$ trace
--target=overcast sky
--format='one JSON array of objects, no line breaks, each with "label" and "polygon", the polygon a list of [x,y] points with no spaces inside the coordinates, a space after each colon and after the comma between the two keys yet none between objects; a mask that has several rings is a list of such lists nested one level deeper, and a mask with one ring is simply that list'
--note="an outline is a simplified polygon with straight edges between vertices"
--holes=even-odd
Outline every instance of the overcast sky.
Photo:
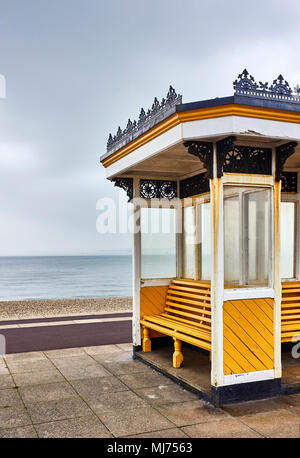
[{"label": "overcast sky", "polygon": [[112,197],[117,200],[119,191],[105,179],[105,173],[98,159],[106,150],[106,143],[109,132],[115,133],[118,126],[125,127],[128,118],[137,118],[141,107],[150,108],[155,95],[160,99],[165,96],[171,83],[187,102],[232,94],[232,82],[245,67],[259,80],[271,81],[281,73],[292,83],[300,82],[300,31],[300,2],[296,0],[243,1],[187,0],[0,0],[0,73],[6,77],[7,97],[0,100],[0,255],[96,254],[104,250],[131,249],[131,235],[100,235],[96,230],[96,201],[103,196]]}]

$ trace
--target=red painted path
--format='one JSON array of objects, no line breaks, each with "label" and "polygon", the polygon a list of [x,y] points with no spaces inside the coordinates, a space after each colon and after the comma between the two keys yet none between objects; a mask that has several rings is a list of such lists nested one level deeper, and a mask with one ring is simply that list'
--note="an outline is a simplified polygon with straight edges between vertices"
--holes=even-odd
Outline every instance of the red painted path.
[{"label": "red painted path", "polygon": [[[25,323],[32,324],[32,327],[0,329],[0,334],[4,335],[6,339],[6,354],[33,351],[43,351],[55,349],[122,343],[128,343],[132,341],[131,320],[131,313],[117,313],[119,314],[64,317],[59,318],[5,321],[0,322],[0,326]],[[55,322],[72,320],[98,318],[116,318],[119,317],[124,317],[124,321],[118,321],[93,323],[71,324],[44,326],[35,326],[35,323]]]}]

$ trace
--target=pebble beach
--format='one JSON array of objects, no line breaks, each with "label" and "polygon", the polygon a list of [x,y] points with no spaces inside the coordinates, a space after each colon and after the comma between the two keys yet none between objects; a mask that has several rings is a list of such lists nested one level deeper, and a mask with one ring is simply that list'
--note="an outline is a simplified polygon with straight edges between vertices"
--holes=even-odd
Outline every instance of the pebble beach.
[{"label": "pebble beach", "polygon": [[108,297],[106,298],[86,298],[82,299],[78,298],[74,299],[52,300],[34,300],[12,301],[0,301],[0,320],[10,320],[30,318],[44,318],[64,316],[101,314],[102,313],[132,311],[132,297]]}]

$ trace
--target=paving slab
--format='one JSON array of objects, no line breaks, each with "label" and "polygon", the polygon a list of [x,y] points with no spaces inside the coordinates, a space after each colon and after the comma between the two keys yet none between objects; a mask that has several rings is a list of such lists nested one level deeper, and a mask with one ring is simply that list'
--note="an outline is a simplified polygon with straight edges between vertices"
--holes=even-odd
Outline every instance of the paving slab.
[{"label": "paving slab", "polygon": [[123,350],[119,349],[119,351],[115,351],[111,352],[107,351],[102,353],[99,353],[92,355],[93,359],[98,362],[102,364],[104,363],[107,364],[113,363],[124,362],[133,361],[132,352],[127,352]]},{"label": "paving slab", "polygon": [[146,388],[140,388],[135,390],[136,393],[142,397],[149,403],[155,405],[170,403],[181,403],[185,401],[190,401],[199,400],[198,396],[187,390],[186,390],[174,383],[171,385],[159,385],[158,387]]},{"label": "paving slab", "polygon": [[14,378],[16,385],[20,387],[25,386],[31,386],[35,385],[46,384],[56,382],[61,382],[65,380],[61,373],[54,367],[44,371],[40,371],[20,373],[14,374]]},{"label": "paving slab", "polygon": [[53,368],[53,364],[49,361],[46,359],[23,360],[21,360],[21,359],[19,360],[8,360],[7,363],[9,369],[13,374],[16,373],[32,372],[37,371],[42,371],[47,370]]},{"label": "paving slab", "polygon": [[80,368],[89,366],[90,365],[95,364],[95,360],[92,357],[85,353],[82,353],[82,354],[74,356],[64,357],[49,357],[54,365],[59,369],[62,369],[70,367],[80,367]]},{"label": "paving slab", "polygon": [[36,432],[33,426],[25,426],[23,427],[4,429],[6,428],[0,428],[0,438],[36,438],[38,437]]},{"label": "paving slab", "polygon": [[8,368],[4,365],[0,365],[0,375],[5,375],[9,374],[9,372]]},{"label": "paving slab", "polygon": [[130,436],[130,438],[166,438],[170,439],[175,438],[188,438],[188,437],[181,429],[177,428],[173,428],[169,429],[166,429],[152,432],[148,433],[144,433]]},{"label": "paving slab", "polygon": [[271,398],[267,399],[251,401],[227,405],[222,407],[223,410],[232,416],[237,417],[248,415],[255,415],[259,413],[271,412],[275,415],[277,411],[281,409],[285,406],[286,407],[284,397]]},{"label": "paving slab", "polygon": [[[90,355],[94,355],[108,353],[118,352],[118,353],[122,352],[122,348],[118,345],[103,345],[101,346],[96,346],[84,347],[84,351],[88,354]],[[132,348],[131,346],[131,350],[132,352]]]},{"label": "paving slab", "polygon": [[274,412],[267,412],[259,413],[255,415],[243,416],[239,417],[240,420],[259,433],[266,437],[275,438],[300,438],[300,417],[296,414],[286,410],[282,409],[277,411],[274,416]]},{"label": "paving slab", "polygon": [[132,353],[133,349],[133,343],[125,343],[121,344],[117,344],[115,345],[125,351],[131,351]]},{"label": "paving slab", "polygon": [[36,425],[37,432],[40,438],[108,438],[113,437],[107,429],[95,415],[92,415],[84,417],[64,420],[52,422]]},{"label": "paving slab", "polygon": [[[230,405],[218,409],[207,403],[140,361],[133,360],[129,344],[118,344],[101,347],[90,347],[10,355],[7,359],[0,358],[0,437],[37,437],[52,437],[146,437],[155,438],[216,437],[300,437],[300,394]],[[189,370],[189,355],[187,355],[185,368]],[[204,359],[203,355],[199,352],[198,359]],[[13,376],[6,368],[6,363]]]},{"label": "paving slab", "polygon": [[129,374],[127,375],[123,375],[119,376],[120,380],[124,383],[130,388],[134,389],[138,388],[142,388],[157,387],[161,385],[172,385],[175,383],[170,379],[156,371],[151,369],[145,372],[140,372],[138,376]]},{"label": "paving slab", "polygon": [[123,375],[142,372],[149,372],[151,369],[141,362],[136,360],[129,359],[126,361],[107,362],[103,361],[102,363],[105,368],[112,373],[116,375]]},{"label": "paving slab", "polygon": [[153,408],[149,407],[141,409],[120,410],[117,416],[115,412],[102,413],[97,412],[97,414],[105,425],[115,437],[129,436],[130,435],[149,432],[174,427],[174,425]]},{"label": "paving slab", "polygon": [[29,403],[47,401],[52,401],[71,398],[78,397],[75,391],[70,385],[70,384],[64,381],[65,382],[60,382],[30,386],[21,387],[19,390],[21,396],[25,404]]},{"label": "paving slab", "polygon": [[108,377],[98,377],[76,380],[71,380],[71,383],[75,390],[89,403],[96,403],[101,396],[106,393],[115,393],[121,391],[127,391],[128,387],[115,377],[113,375]]},{"label": "paving slab", "polygon": [[0,407],[0,428],[10,428],[24,426],[31,425],[31,421],[29,416],[26,410],[23,406],[13,406],[9,407]]},{"label": "paving slab", "polygon": [[0,374],[0,390],[2,389],[11,388],[15,387],[15,384],[13,379],[11,375],[9,374]]},{"label": "paving slab", "polygon": [[0,407],[7,407],[11,406],[16,405],[22,406],[22,401],[19,394],[17,389],[15,388],[11,388],[7,389],[4,389],[0,390]]},{"label": "paving slab", "polygon": [[26,406],[33,422],[34,423],[48,423],[53,421],[77,417],[86,416],[90,415],[92,413],[90,408],[79,398],[72,398],[68,399],[62,399],[54,401],[42,402],[27,403]]},{"label": "paving slab", "polygon": [[70,348],[53,350],[49,350],[44,352],[50,359],[55,358],[61,358],[65,357],[67,358],[71,356],[76,356],[80,355],[85,354],[85,352],[84,348],[80,347],[76,348]]},{"label": "paving slab", "polygon": [[74,380],[78,380],[87,378],[104,377],[111,376],[111,373],[109,372],[103,367],[99,364],[95,364],[87,366],[81,367],[71,366],[65,367],[60,369],[60,371],[66,379],[70,380],[70,381]]},{"label": "paving slab", "polygon": [[47,358],[46,357],[43,352],[37,352],[15,353],[7,354],[5,358],[7,362],[12,361],[25,361],[44,360]]},{"label": "paving slab", "polygon": [[89,404],[95,412],[101,414],[105,412],[113,412],[118,417],[120,410],[137,409],[142,409],[148,406],[146,402],[134,393],[131,391],[122,391],[120,392],[103,394],[103,395],[90,401],[89,400]]},{"label": "paving slab", "polygon": [[182,429],[189,437],[194,438],[258,438],[263,437],[262,435],[248,427],[248,426],[233,418],[228,418],[212,422],[200,423],[194,425],[183,427]]},{"label": "paving slab", "polygon": [[212,405],[201,400],[195,400],[193,401],[184,402],[180,403],[164,404],[156,406],[158,410],[171,421],[178,426],[183,426],[190,425],[198,423],[202,423],[210,421],[215,421],[230,416],[220,409],[213,407]]}]

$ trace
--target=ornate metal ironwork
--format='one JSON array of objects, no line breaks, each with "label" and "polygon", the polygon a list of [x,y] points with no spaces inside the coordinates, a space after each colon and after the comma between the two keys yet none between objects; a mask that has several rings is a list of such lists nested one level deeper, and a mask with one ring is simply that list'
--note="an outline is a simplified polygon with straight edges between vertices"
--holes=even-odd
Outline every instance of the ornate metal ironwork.
[{"label": "ornate metal ironwork", "polygon": [[274,80],[272,84],[261,82],[257,83],[252,75],[250,75],[246,68],[242,73],[238,75],[238,78],[234,81],[233,86],[235,91],[235,95],[244,96],[246,97],[257,98],[275,101],[279,101],[293,103],[300,103],[300,92],[297,87],[292,90],[288,82],[280,75]]},{"label": "ornate metal ironwork", "polygon": [[245,146],[234,145],[233,149],[227,152],[224,158],[223,168],[223,172],[242,173],[255,174],[272,175],[272,148],[265,148]]},{"label": "ornate metal ironwork", "polygon": [[185,179],[181,181],[180,182],[180,198],[186,198],[191,196],[209,192],[210,189],[209,184],[209,178],[208,180],[207,175],[205,172]]},{"label": "ornate metal ironwork", "polygon": [[148,180],[142,179],[140,182],[140,196],[146,199],[157,198],[161,199],[162,198],[168,199],[170,200],[177,197],[177,181],[159,180]]},{"label": "ornate metal ironwork", "polygon": [[297,172],[282,172],[281,179],[282,179],[281,192],[292,192],[297,193],[298,187],[298,176]]},{"label": "ornate metal ironwork", "polygon": [[160,103],[156,97],[155,98],[151,110],[149,109],[146,113],[143,108],[141,109],[138,121],[132,121],[128,119],[127,127],[123,130],[119,127],[116,135],[109,134],[107,145],[107,151],[111,153],[119,149],[149,129],[169,116],[176,111],[176,105],[182,104],[182,96],[176,93],[175,89],[171,85],[166,98],[163,98]]},{"label": "ornate metal ironwork", "polygon": [[133,178],[122,178],[116,177],[118,178],[113,178],[112,181],[114,182],[114,186],[120,187],[120,188],[124,189],[128,197],[128,201],[130,202],[132,200],[133,196]]},{"label": "ornate metal ironwork", "polygon": [[187,148],[189,153],[199,158],[202,163],[203,161],[204,168],[207,170],[206,175],[207,178],[213,178],[213,142],[192,141],[188,141],[183,144]]},{"label": "ornate metal ironwork", "polygon": [[228,162],[229,156],[230,158],[230,154],[234,149],[234,142],[236,138],[237,137],[231,136],[229,136],[217,142],[216,146],[217,150],[217,177],[220,178],[223,174],[223,167],[226,162]]},{"label": "ornate metal ironwork", "polygon": [[286,161],[295,151],[297,144],[296,142],[290,142],[285,144],[284,144],[276,148],[276,168],[275,179],[276,181],[280,181],[282,179],[283,167]]}]

